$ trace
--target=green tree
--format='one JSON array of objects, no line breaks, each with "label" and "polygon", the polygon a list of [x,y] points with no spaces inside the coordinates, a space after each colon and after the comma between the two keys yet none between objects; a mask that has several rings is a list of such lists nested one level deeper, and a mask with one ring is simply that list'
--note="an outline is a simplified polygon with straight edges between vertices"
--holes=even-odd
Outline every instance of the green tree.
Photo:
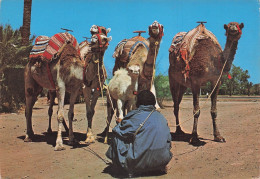
[{"label": "green tree", "polygon": [[168,76],[166,76],[160,73],[160,74],[155,77],[154,81],[156,92],[157,100],[160,106],[163,107],[163,105],[162,104],[165,99],[170,98],[171,98],[171,96],[169,84],[169,80]]},{"label": "green tree", "polygon": [[[26,46],[22,46],[21,43],[22,38],[20,30],[13,30],[10,25],[0,25],[0,83],[0,111],[4,110],[9,111],[15,110],[16,108],[20,106],[19,104],[24,101],[24,95],[18,95],[18,91],[24,89],[23,82],[23,69],[25,65],[28,61],[28,57],[32,46],[33,37],[29,40],[30,44]],[[15,92],[11,92],[13,88]]]}]

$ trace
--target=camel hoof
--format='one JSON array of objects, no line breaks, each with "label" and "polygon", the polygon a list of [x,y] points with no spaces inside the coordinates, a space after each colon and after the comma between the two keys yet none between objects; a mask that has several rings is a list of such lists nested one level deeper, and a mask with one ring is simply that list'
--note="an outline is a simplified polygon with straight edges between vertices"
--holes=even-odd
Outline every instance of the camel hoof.
[{"label": "camel hoof", "polygon": [[52,129],[50,128],[48,128],[47,133],[50,134],[52,133]]},{"label": "camel hoof", "polygon": [[190,139],[189,143],[193,145],[199,144],[201,141],[197,138],[199,137],[194,137],[194,136]]},{"label": "camel hoof", "polygon": [[89,136],[85,141],[85,143],[95,143],[95,139],[94,136]]},{"label": "camel hoof", "polygon": [[32,138],[30,137],[28,137],[30,136],[26,134],[24,141],[25,142],[32,142]]},{"label": "camel hoof", "polygon": [[175,134],[180,135],[184,135],[186,133],[183,131],[181,130],[183,129],[177,128]]},{"label": "camel hoof", "polygon": [[104,142],[104,144],[107,144],[108,142],[108,137],[105,137]]},{"label": "camel hoof", "polygon": [[68,145],[72,146],[78,144],[80,142],[76,139],[73,139],[68,141]]},{"label": "camel hoof", "polygon": [[225,143],[226,142],[225,138],[224,138],[221,136],[216,136],[215,138],[214,136],[214,141],[219,142]]},{"label": "camel hoof", "polygon": [[54,150],[57,151],[65,150],[65,147],[63,145],[59,144],[60,145],[56,145]]}]

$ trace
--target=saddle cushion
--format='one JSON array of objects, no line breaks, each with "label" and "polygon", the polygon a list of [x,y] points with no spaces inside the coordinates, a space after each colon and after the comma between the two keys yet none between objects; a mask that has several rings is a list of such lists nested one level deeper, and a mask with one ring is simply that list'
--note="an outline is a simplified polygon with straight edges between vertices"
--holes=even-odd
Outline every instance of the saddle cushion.
[{"label": "saddle cushion", "polygon": [[50,62],[51,61],[53,57],[66,42],[69,41],[71,42],[78,52],[80,55],[79,45],[75,37],[70,34],[66,32],[67,33],[60,33],[56,34],[50,38],[46,36],[38,36],[35,41],[35,44],[32,49],[30,53],[29,59],[35,58],[39,58],[40,56],[40,59]]},{"label": "saddle cushion", "polygon": [[146,39],[141,36],[136,36],[130,39],[125,39],[118,43],[118,44],[115,49],[113,56],[115,58],[120,58],[120,61],[125,62],[129,62],[130,58],[130,56],[134,54],[138,46],[140,45],[144,46],[148,51],[149,47],[149,43]]},{"label": "saddle cushion", "polygon": [[49,42],[50,38],[46,36],[38,36],[35,40],[35,44],[32,49],[29,56],[29,59],[41,57],[39,58],[43,59],[43,54],[46,49],[47,46]]},{"label": "saddle cushion", "polygon": [[220,49],[222,49],[217,39],[214,34],[205,28],[204,24],[200,24],[195,28],[188,32],[189,33],[183,32],[177,33],[174,37],[172,41],[171,47],[169,48],[169,52],[171,53],[175,53],[175,56],[177,56],[177,60],[183,59],[182,60],[185,62],[186,66],[184,71],[183,72],[186,79],[189,75],[189,70],[190,70],[189,66],[189,62],[192,60],[194,53],[193,52],[195,48],[197,42],[201,39],[206,39],[210,38]]}]

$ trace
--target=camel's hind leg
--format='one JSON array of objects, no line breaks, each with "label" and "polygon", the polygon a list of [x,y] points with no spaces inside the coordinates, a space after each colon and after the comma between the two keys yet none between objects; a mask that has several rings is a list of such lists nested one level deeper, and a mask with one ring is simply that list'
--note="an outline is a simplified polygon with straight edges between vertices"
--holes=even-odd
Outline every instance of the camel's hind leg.
[{"label": "camel's hind leg", "polygon": [[[211,99],[211,113],[213,125],[213,128],[214,140],[218,142],[225,142],[225,139],[221,136],[217,126],[217,105],[216,107],[217,103],[217,97],[220,85],[220,84],[219,82],[216,88],[212,94]],[[215,84],[213,85],[212,83],[212,88]]]},{"label": "camel's hind leg", "polygon": [[24,141],[27,142],[31,142],[34,135],[34,133],[32,127],[32,110],[35,103],[37,99],[37,97],[40,93],[42,91],[42,87],[37,84],[34,80],[31,75],[30,70],[29,64],[28,64],[25,69],[24,77],[25,85],[25,92],[26,104],[25,113],[27,129],[26,135]]}]

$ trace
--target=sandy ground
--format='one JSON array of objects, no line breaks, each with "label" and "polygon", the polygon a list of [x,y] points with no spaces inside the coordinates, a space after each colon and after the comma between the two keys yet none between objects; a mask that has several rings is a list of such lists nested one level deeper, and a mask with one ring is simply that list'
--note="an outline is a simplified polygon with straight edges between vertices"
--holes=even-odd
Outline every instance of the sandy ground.
[{"label": "sandy ground", "polygon": [[[191,98],[184,98],[181,104],[180,114],[181,122],[188,120],[187,122],[182,124],[182,128],[187,134],[181,137],[175,135],[175,120],[173,113],[172,102],[166,102],[167,107],[161,111],[168,121],[173,138],[172,143],[172,152],[174,156],[169,164],[169,169],[167,174],[160,174],[156,176],[152,174],[147,174],[144,178],[235,178],[260,178],[260,97],[256,98],[219,98],[218,109],[219,128],[222,135],[226,139],[226,143],[213,142],[212,127],[212,123],[210,113],[210,102],[204,103],[205,99],[201,100],[200,105],[204,105],[199,119],[198,132],[204,144],[200,146],[193,146],[188,143],[193,124],[192,115],[192,102]],[[48,123],[47,106],[46,98],[39,98],[34,108],[33,115],[33,128],[36,135],[34,141],[30,143],[23,142],[26,129],[25,119],[23,109],[20,113],[4,114],[0,114],[0,150],[1,174],[0,178],[105,178],[120,177],[111,168],[107,163],[110,162],[105,155],[108,145],[103,143],[103,139],[97,137],[96,143],[89,145],[81,144],[76,147],[67,145],[68,138],[63,134],[66,151],[54,151],[54,147],[57,133],[57,127],[56,112],[53,116],[52,126],[53,134],[46,134]],[[83,142],[86,138],[85,134],[87,127],[84,104],[76,104],[75,109],[75,113],[74,132],[77,139]],[[96,113],[94,117],[93,124],[94,133],[97,134],[102,132],[105,126],[106,108],[100,99],[96,107]],[[57,104],[53,109],[57,111]],[[112,127],[116,123],[112,121]],[[66,106],[66,113],[68,110],[68,106]]]}]

